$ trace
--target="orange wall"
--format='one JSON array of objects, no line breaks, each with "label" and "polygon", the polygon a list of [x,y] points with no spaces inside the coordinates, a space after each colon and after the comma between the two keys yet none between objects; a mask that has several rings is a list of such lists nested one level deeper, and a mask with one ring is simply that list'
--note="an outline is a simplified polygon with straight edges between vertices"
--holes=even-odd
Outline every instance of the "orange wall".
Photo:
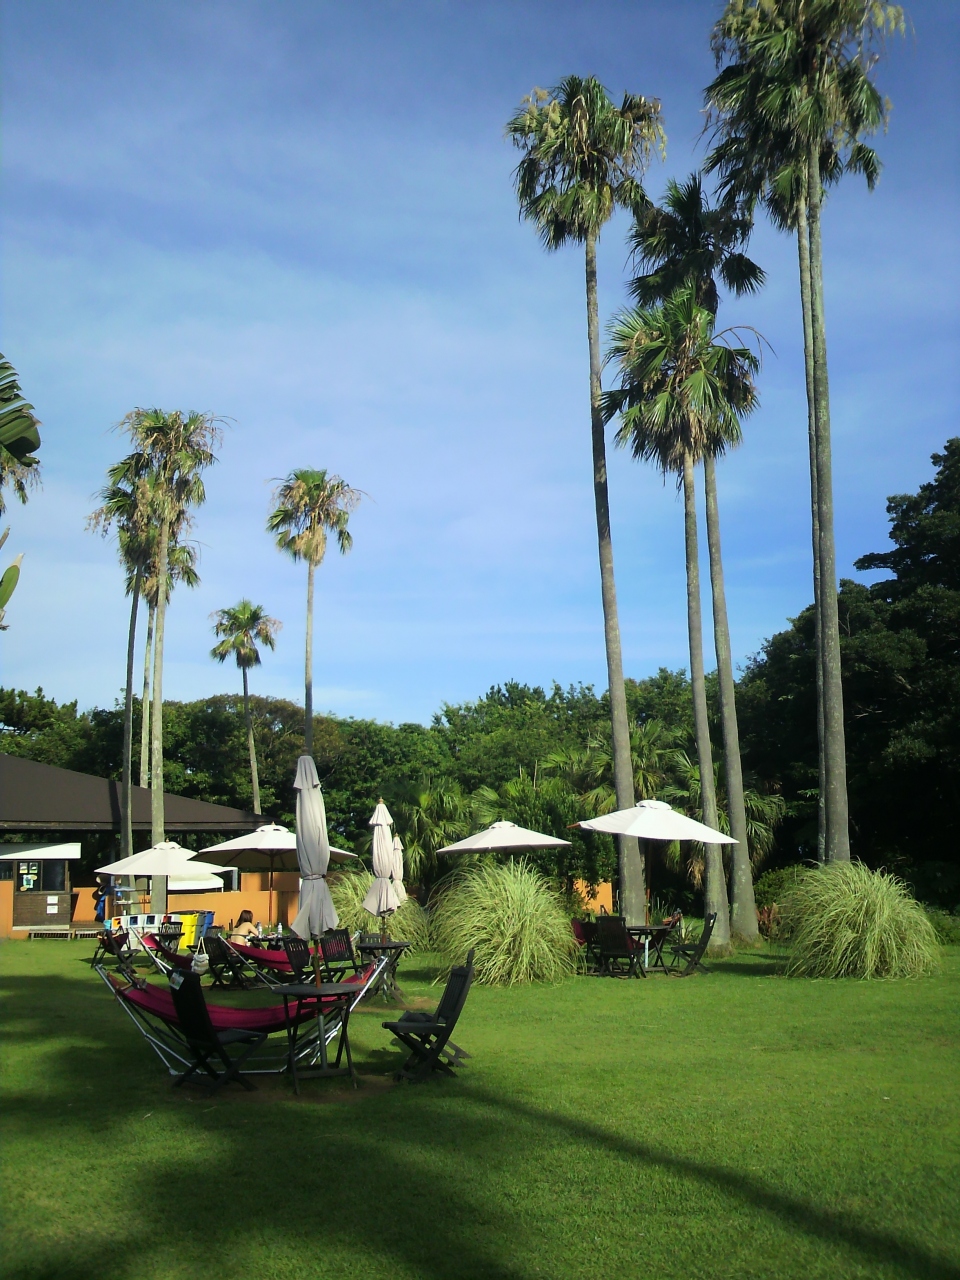
[{"label": "orange wall", "polygon": [[603,906],[608,913],[613,913],[613,904],[612,885],[608,882],[601,883],[596,889],[595,893],[591,895],[590,888],[585,882],[575,881],[575,887],[584,897],[587,910],[597,914]]},{"label": "orange wall", "polygon": [[13,898],[14,880],[0,880],[0,937],[9,938],[12,932]]}]

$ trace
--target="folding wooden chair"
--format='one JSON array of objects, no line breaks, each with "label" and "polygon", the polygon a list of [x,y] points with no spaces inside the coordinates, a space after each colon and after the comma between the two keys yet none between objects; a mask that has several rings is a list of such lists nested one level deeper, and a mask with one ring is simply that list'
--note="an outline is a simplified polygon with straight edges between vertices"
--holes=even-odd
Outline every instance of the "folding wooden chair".
[{"label": "folding wooden chair", "polygon": [[293,982],[302,983],[313,978],[314,974],[312,953],[308,944],[305,940],[296,935],[284,936],[283,942],[284,950],[290,964]]},{"label": "folding wooden chair", "polygon": [[[256,1091],[256,1086],[241,1074],[244,1062],[266,1041],[267,1032],[232,1029],[218,1031],[213,1027],[198,976],[177,970],[170,975],[170,989],[180,1028],[195,1059],[187,1070],[178,1075],[174,1083],[179,1086],[194,1078],[201,1070],[209,1077],[208,1092],[213,1093],[231,1080],[237,1080],[247,1091]],[[228,1046],[247,1046],[237,1057],[227,1052]],[[221,1070],[214,1064],[217,1060],[221,1065]]]},{"label": "folding wooden chair", "polygon": [[473,976],[474,949],[470,949],[464,965],[452,968],[440,1004],[434,1013],[405,1012],[398,1021],[382,1023],[383,1027],[393,1033],[396,1038],[410,1050],[410,1055],[395,1076],[396,1081],[418,1082],[424,1080],[434,1072],[455,1075],[454,1067],[459,1066],[468,1055],[450,1039],[465,1004]]},{"label": "folding wooden chair", "polygon": [[255,984],[245,975],[245,963],[225,942],[219,935],[213,935],[208,931],[203,940],[203,947],[209,961],[212,987],[236,988],[247,989]]},{"label": "folding wooden chair", "polygon": [[670,972],[679,977],[689,976],[699,969],[709,973],[708,967],[701,962],[709,944],[717,917],[717,913],[711,913],[706,916],[702,933],[700,939],[694,943],[679,943],[671,946],[672,962]]},{"label": "folding wooden chair", "polygon": [[599,957],[599,973],[609,976],[617,976],[626,971],[626,976],[647,976],[639,962],[643,953],[642,949],[628,933],[625,922],[621,916],[602,915],[597,918],[597,949]]},{"label": "folding wooden chair", "polygon": [[332,930],[319,939],[319,944],[325,981],[340,981],[348,973],[356,973],[360,969],[353,947],[349,930]]},{"label": "folding wooden chair", "polygon": [[586,965],[595,971],[600,963],[597,939],[597,925],[595,921],[576,919],[571,919],[571,926],[575,937],[582,951]]}]

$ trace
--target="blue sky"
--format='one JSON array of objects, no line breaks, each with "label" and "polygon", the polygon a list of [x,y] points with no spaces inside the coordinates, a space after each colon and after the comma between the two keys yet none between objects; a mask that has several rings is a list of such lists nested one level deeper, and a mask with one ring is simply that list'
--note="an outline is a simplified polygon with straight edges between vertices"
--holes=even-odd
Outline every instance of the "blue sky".
[{"label": "blue sky", "polygon": [[[127,609],[113,546],[83,531],[106,467],[124,448],[109,428],[135,405],[207,409],[231,419],[197,524],[202,586],[175,594],[169,617],[165,693],[184,699],[237,687],[237,674],[210,661],[210,612],[249,595],[285,622],[276,651],[252,680],[256,691],[301,697],[305,572],[275,551],[263,528],[273,480],[297,465],[325,466],[370,495],[353,518],[354,551],[331,557],[318,574],[315,705],[341,714],[424,721],[444,702],[474,698],[498,681],[605,683],[590,473],[582,257],[575,249],[548,256],[516,212],[503,124],[526,92],[572,71],[662,99],[669,141],[667,162],[650,166],[649,194],[699,164],[702,90],[713,72],[707,36],[719,6],[706,1],[461,4],[432,0],[373,0],[358,4],[196,0],[7,0],[3,10],[3,343],[43,421],[43,487],[26,509],[11,507],[9,550],[25,552],[23,576],[0,648],[0,682],[109,706],[122,690]],[[948,0],[911,4],[912,35],[892,45],[878,80],[895,105],[888,134],[877,141],[886,169],[873,196],[851,179],[828,202],[825,241],[840,570],[886,542],[885,496],[914,488],[930,474],[929,455],[957,430],[958,251],[957,247],[960,7]],[[734,651],[741,662],[811,598],[804,399],[794,243],[760,224],[751,251],[769,274],[761,297],[724,304],[722,321],[755,325],[772,344],[761,378],[762,403],[740,450],[720,466],[721,511]],[[686,663],[681,510],[672,486],[611,450],[611,495],[626,672],[637,677]],[[614,221],[602,237],[600,288],[604,318],[623,301],[625,221]]]}]

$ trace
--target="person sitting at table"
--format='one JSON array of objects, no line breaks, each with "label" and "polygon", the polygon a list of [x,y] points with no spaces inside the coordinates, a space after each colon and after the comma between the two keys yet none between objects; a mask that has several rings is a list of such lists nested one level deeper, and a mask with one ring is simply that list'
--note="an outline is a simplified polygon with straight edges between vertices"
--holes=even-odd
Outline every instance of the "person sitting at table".
[{"label": "person sitting at table", "polygon": [[229,936],[229,941],[243,945],[249,945],[253,939],[258,938],[258,931],[253,922],[252,911],[248,909],[241,912]]}]

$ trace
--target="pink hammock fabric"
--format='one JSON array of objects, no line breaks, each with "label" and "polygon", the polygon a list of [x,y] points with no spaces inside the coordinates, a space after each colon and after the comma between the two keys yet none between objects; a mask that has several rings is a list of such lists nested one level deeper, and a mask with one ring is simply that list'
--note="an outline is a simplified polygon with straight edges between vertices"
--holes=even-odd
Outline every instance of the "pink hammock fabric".
[{"label": "pink hammock fabric", "polygon": [[245,959],[263,967],[280,970],[288,973],[292,972],[292,967],[285,951],[263,948],[252,947],[236,943],[230,943],[234,950]]},{"label": "pink hammock fabric", "polygon": [[[246,1030],[270,1033],[285,1030],[287,1023],[283,1004],[251,1009],[240,1009],[208,1002],[207,1006],[213,1027],[217,1030]],[[110,981],[120,998],[144,1012],[174,1026],[178,1025],[173,999],[169,991],[154,985],[124,988],[114,975],[110,975]],[[291,1003],[290,1017],[292,1022],[299,1023],[316,1016],[318,1002],[314,998],[303,998],[298,1005]],[[342,986],[355,986],[367,981],[376,965],[371,964],[364,970],[343,980]],[[319,1003],[324,1011],[338,1005],[338,1000],[325,997]]]}]

